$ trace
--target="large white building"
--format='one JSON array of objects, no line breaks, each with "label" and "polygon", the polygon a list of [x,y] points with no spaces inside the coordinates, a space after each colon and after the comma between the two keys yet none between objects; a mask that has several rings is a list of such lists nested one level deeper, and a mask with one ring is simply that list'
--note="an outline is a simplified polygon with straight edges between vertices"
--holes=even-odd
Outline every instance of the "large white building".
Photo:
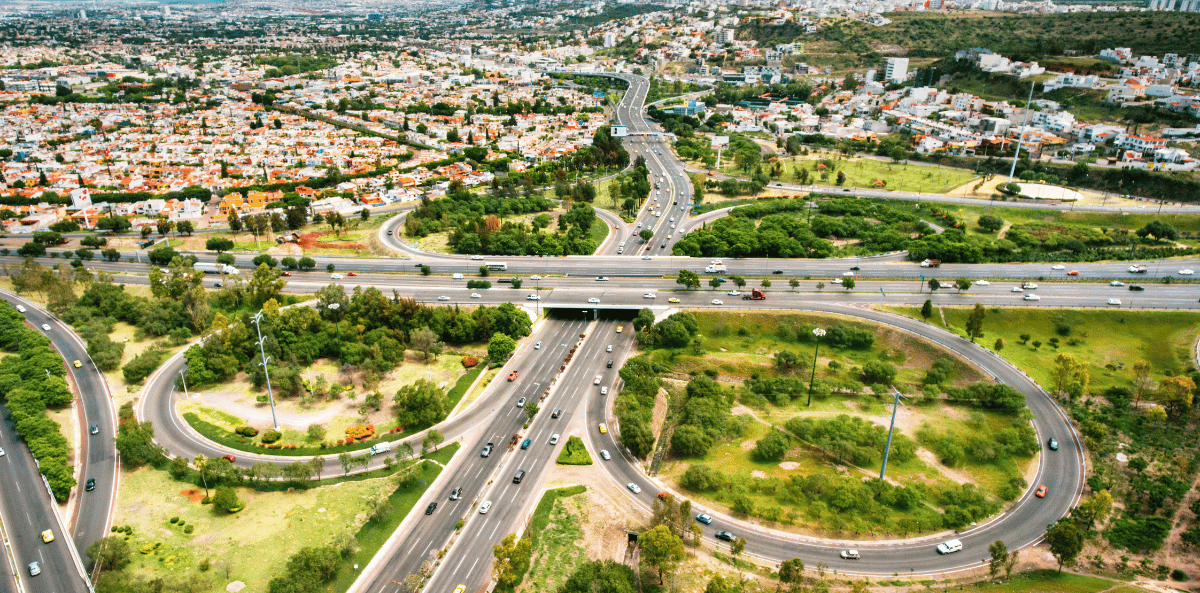
[{"label": "large white building", "polygon": [[907,74],[909,62],[908,58],[889,57],[885,59],[885,81],[892,83],[901,83],[907,80]]}]

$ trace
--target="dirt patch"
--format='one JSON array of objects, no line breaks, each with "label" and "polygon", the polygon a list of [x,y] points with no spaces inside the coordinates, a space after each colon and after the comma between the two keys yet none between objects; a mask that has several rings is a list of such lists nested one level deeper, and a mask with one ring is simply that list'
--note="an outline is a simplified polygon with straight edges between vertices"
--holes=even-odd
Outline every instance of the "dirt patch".
[{"label": "dirt patch", "polygon": [[800,466],[800,464],[796,462],[785,462],[787,461],[779,463],[779,468],[790,471],[798,469]]},{"label": "dirt patch", "polygon": [[321,231],[319,232],[301,234],[298,239],[299,245],[303,250],[309,250],[318,248],[327,249],[366,249],[366,246],[361,243],[349,242],[328,242],[320,241],[321,237],[333,235],[333,231]]},{"label": "dirt patch", "polygon": [[928,465],[936,469],[944,476],[954,481],[959,484],[971,483],[972,481],[969,475],[963,472],[944,466],[936,454],[928,449],[922,448],[918,448],[917,453],[918,457]]},{"label": "dirt patch", "polygon": [[764,479],[768,478],[768,475],[764,472],[760,470],[751,470],[751,476],[755,478],[759,478]]},{"label": "dirt patch", "polygon": [[180,491],[180,495],[188,498],[190,502],[195,503],[201,502],[205,495],[201,490],[192,488],[194,489],[187,489]]}]

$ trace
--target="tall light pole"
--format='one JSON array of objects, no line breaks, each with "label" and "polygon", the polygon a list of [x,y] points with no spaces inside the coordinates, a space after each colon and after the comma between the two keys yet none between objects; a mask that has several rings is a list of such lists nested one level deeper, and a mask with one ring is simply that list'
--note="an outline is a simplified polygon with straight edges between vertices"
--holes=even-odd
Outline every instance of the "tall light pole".
[{"label": "tall light pole", "polygon": [[894,424],[898,407],[902,405],[900,400],[904,396],[897,390],[893,386],[892,388],[895,396],[895,400],[893,405],[893,409],[886,447],[881,468],[880,476],[880,480],[884,480],[888,458],[894,430]]},{"label": "tall light pole", "polygon": [[336,303],[328,304],[328,309],[334,312],[335,318],[335,329],[337,333],[339,352],[339,365],[342,365],[342,350],[340,342],[340,313],[339,315],[340,304]]},{"label": "tall light pole", "polygon": [[819,339],[825,335],[826,335],[826,331],[821,328],[817,328],[813,330],[813,332],[816,338],[814,353],[814,360],[812,372],[810,378],[810,384],[807,401],[806,405],[810,407],[813,389],[813,384],[815,380],[815,371],[817,363],[817,354],[819,350]]},{"label": "tall light pole", "polygon": [[274,429],[278,431],[278,425],[273,397],[273,393],[269,379],[268,366],[269,358],[265,356],[264,344],[265,340],[262,336],[260,323],[263,314],[262,311],[250,318],[255,323],[257,331],[259,337],[258,344],[260,348],[260,355],[262,359],[261,365],[263,369],[268,391]]},{"label": "tall light pole", "polygon": [[178,372],[185,392],[185,398],[190,398],[187,391],[185,374],[187,370],[186,366]]}]

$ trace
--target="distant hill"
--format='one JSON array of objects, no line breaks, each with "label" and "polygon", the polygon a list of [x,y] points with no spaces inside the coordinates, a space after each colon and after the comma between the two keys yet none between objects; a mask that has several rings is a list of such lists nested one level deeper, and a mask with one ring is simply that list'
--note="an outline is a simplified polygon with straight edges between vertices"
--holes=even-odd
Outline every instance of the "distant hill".
[{"label": "distant hill", "polygon": [[1130,47],[1135,54],[1161,55],[1167,53],[1187,54],[1200,52],[1200,13],[1157,12],[1153,13],[1095,13],[1036,15],[979,12],[931,13],[904,12],[883,15],[894,22],[880,27],[849,19],[822,22],[822,28],[813,35],[804,35],[795,24],[773,25],[750,23],[739,28],[737,38],[766,44],[802,42],[806,53],[885,54],[919,57],[944,57],[971,47],[984,47],[1017,59],[1036,59],[1043,56],[1061,55],[1066,50],[1074,50],[1083,55],[1092,55],[1107,47]]}]

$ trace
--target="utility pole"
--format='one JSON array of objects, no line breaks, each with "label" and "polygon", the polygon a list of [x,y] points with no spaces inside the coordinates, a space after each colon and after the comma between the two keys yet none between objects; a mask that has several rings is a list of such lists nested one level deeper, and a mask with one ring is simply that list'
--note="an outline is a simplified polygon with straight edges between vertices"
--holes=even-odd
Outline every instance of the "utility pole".
[{"label": "utility pole", "polygon": [[339,365],[343,364],[342,357],[342,350],[340,342],[340,318],[339,311],[340,305],[337,303],[328,304],[328,309],[334,312],[335,316],[335,329],[337,334],[339,350]]},{"label": "utility pole", "polygon": [[185,374],[187,370],[186,366],[180,370],[179,374],[185,393],[185,398],[190,398],[187,391]]},{"label": "utility pole", "polygon": [[886,467],[893,435],[897,409],[901,404],[901,398],[905,397],[893,386],[893,390],[895,398],[893,406],[893,411],[889,430],[887,443],[885,449],[880,475],[881,480],[885,479]]},{"label": "utility pole", "polygon": [[815,380],[815,371],[817,363],[817,354],[819,350],[819,339],[825,335],[826,335],[826,331],[821,328],[817,328],[812,331],[816,337],[816,341],[814,351],[814,361],[810,381],[809,391],[806,405],[811,407],[811,401],[813,389],[813,384]]},{"label": "utility pole", "polygon": [[1026,106],[1025,115],[1017,147],[1011,168],[1010,167],[1009,183],[1012,183],[1016,165],[1018,160],[1020,151],[1022,146],[1031,107],[1032,96],[1035,83],[1031,81],[1031,87],[1029,97]]},{"label": "utility pole", "polygon": [[273,397],[273,393],[269,379],[268,366],[269,358],[265,356],[264,344],[265,340],[262,336],[260,323],[263,314],[262,311],[250,318],[255,323],[257,331],[259,337],[258,344],[260,348],[261,363],[266,381],[274,429],[278,431],[278,425]]}]

